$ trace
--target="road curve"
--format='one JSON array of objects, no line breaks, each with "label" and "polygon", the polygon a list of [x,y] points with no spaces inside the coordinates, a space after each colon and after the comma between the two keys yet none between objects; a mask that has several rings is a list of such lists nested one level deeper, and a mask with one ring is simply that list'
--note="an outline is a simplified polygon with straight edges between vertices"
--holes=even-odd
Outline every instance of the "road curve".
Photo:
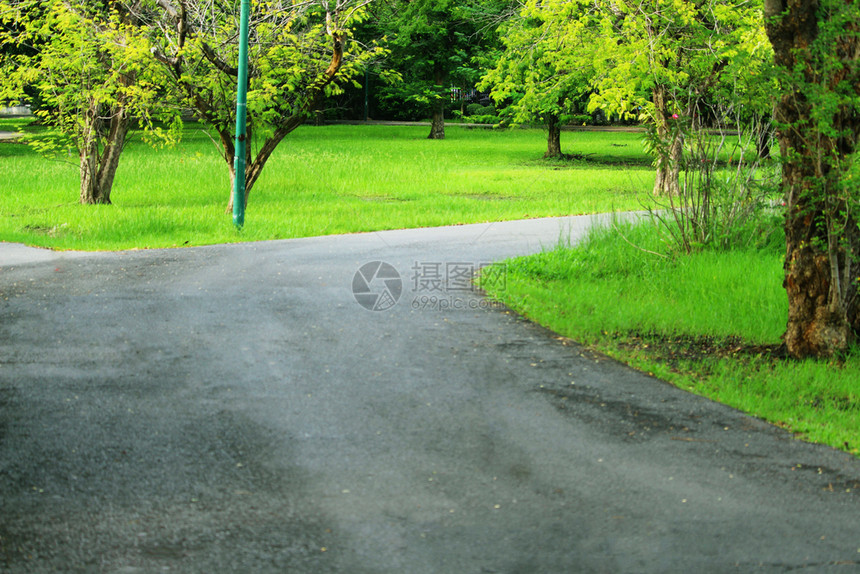
[{"label": "road curve", "polygon": [[0,572],[98,572],[124,574],[157,572],[357,574],[521,573],[856,572],[860,569],[860,461],[840,452],[796,440],[776,427],[688,393],[590,352],[481,299],[464,279],[485,262],[534,251],[583,234],[591,218],[565,218],[196,248],[79,255],[52,254],[0,244]]}]

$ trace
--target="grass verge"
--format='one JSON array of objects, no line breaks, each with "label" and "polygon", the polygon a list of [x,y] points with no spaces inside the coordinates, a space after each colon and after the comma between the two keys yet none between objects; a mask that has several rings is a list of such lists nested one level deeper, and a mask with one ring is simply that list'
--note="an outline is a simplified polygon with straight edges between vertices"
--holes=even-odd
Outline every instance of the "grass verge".
[{"label": "grass verge", "polygon": [[[562,162],[542,161],[546,135],[541,130],[471,130],[453,126],[442,141],[426,140],[427,127],[361,126],[300,127],[282,143],[251,193],[244,230],[237,232],[224,212],[230,191],[227,168],[208,136],[198,125],[188,124],[181,143],[173,148],[153,149],[140,142],[130,142],[120,164],[110,206],[82,206],[77,204],[79,171],[76,154],[48,160],[20,143],[0,143],[0,157],[5,175],[0,185],[0,240],[61,249],[100,250],[165,247],[288,238],[400,228],[410,228],[637,209],[653,184],[653,172],[643,151],[639,133],[565,132],[565,150],[581,159]],[[22,129],[25,125],[18,119],[4,129]]]},{"label": "grass verge", "polygon": [[780,425],[806,440],[824,443],[860,456],[860,349],[837,361],[794,361],[781,356],[780,337],[787,321],[787,302],[781,284],[783,255],[777,237],[756,249],[717,252],[705,251],[688,256],[670,256],[660,230],[649,222],[633,227],[616,226],[595,231],[581,244],[507,261],[505,286],[487,285],[489,294],[530,319],[678,386]]}]

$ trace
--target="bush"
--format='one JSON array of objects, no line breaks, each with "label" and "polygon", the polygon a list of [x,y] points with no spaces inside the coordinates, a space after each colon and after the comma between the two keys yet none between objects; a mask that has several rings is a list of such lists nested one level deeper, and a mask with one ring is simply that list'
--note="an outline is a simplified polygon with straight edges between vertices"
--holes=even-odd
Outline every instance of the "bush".
[{"label": "bush", "polygon": [[[722,118],[722,123],[716,123],[717,128],[707,128],[696,121],[679,119],[672,123],[670,141],[678,139],[684,142],[682,157],[676,160],[680,171],[678,194],[657,198],[653,215],[662,222],[664,230],[678,249],[688,254],[705,248],[727,249],[755,247],[777,243],[782,239],[781,215],[777,207],[780,190],[780,176],[779,165],[770,159],[761,159],[755,141],[759,129],[769,129],[769,126],[754,126],[736,134],[718,127],[730,124]],[[669,159],[668,147],[652,127],[648,137],[650,146],[656,155]],[[734,125],[743,125],[738,120]]]},{"label": "bush", "polygon": [[465,106],[465,115],[468,116],[478,115],[484,107],[480,104],[472,103]]},{"label": "bush", "polygon": [[466,116],[496,115],[496,109],[492,106],[484,106],[480,104],[476,103],[471,103],[466,106]]}]

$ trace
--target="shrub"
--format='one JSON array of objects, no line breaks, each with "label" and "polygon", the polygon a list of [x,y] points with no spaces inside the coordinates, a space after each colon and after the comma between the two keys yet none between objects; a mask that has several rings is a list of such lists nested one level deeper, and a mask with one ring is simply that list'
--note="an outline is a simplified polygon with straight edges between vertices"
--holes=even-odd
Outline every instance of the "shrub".
[{"label": "shrub", "polygon": [[483,113],[484,108],[481,104],[475,103],[470,103],[465,108],[466,112],[465,116],[470,116],[479,115]]}]

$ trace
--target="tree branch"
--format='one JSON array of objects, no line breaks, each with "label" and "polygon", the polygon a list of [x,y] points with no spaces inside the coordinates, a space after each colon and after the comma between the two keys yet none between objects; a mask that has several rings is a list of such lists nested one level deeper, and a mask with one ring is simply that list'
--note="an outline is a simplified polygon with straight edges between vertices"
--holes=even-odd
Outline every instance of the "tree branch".
[{"label": "tree branch", "polygon": [[238,68],[230,66],[220,58],[218,56],[212,48],[206,42],[201,42],[202,51],[206,59],[214,66],[221,71],[228,75],[238,77],[239,72]]}]

